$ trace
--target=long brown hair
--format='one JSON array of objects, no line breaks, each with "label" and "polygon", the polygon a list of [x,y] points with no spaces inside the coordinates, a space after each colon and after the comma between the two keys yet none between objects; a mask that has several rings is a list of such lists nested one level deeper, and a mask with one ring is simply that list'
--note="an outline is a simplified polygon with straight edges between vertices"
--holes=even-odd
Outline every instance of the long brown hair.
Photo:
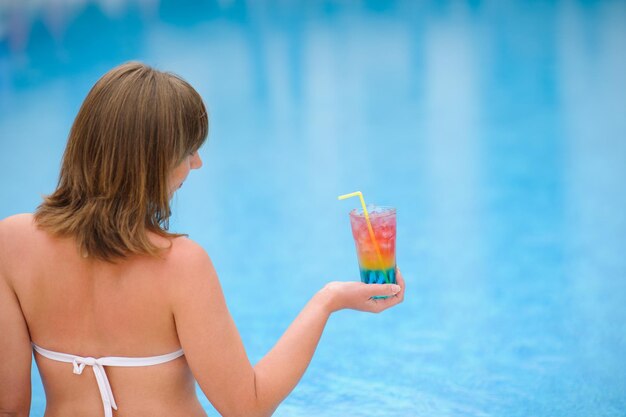
[{"label": "long brown hair", "polygon": [[150,241],[148,231],[164,237],[173,237],[181,235],[168,232],[170,212],[167,178],[170,172],[188,155],[196,151],[205,142],[208,131],[208,116],[200,95],[185,81],[174,74],[161,72],[141,63],[131,62],[114,68],[98,80],[85,99],[73,124],[63,158],[58,185],[54,193],[46,197],[35,213],[35,220],[40,227],[56,235],[75,237],[81,254],[110,262],[134,254],[158,255],[160,248]]}]

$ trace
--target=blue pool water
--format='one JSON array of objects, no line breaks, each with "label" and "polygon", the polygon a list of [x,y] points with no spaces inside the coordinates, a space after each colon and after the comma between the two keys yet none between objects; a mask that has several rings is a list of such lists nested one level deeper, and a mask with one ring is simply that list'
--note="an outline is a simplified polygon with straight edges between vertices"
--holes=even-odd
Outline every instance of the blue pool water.
[{"label": "blue pool water", "polygon": [[[279,417],[504,416],[626,416],[626,1],[495,2],[340,1],[144,0],[39,2],[10,0],[0,4],[0,217],[35,209],[41,195],[53,191],[67,133],[82,100],[96,79],[111,67],[133,58],[181,74],[199,90],[210,108],[211,128],[209,143],[201,150],[204,168],[191,176],[175,198],[173,229],[187,232],[207,249],[217,267],[229,305],[253,362],[267,352],[310,296],[329,280],[360,280],[347,212],[356,206],[355,200],[337,201],[336,196],[361,189],[369,202],[398,207],[397,261],[407,281],[406,303],[379,316],[341,311],[331,319],[306,376],[276,412]],[[46,399],[34,368],[32,417],[42,415]],[[203,398],[209,414],[217,414]]]}]

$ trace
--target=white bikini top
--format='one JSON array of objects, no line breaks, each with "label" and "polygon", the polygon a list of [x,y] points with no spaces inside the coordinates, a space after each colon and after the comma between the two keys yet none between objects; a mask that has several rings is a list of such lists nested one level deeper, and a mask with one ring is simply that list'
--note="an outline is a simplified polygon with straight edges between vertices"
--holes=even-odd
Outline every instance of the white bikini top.
[{"label": "white bikini top", "polygon": [[81,375],[85,366],[91,366],[94,373],[103,403],[105,417],[112,417],[113,413],[113,409],[117,410],[118,408],[113,395],[110,384],[103,366],[133,367],[150,366],[160,364],[171,361],[185,354],[182,349],[168,354],[158,356],[146,357],[104,357],[98,358],[88,357],[84,357],[51,351],[42,348],[32,343],[34,350],[43,356],[52,360],[69,363],[73,363],[73,374]]}]

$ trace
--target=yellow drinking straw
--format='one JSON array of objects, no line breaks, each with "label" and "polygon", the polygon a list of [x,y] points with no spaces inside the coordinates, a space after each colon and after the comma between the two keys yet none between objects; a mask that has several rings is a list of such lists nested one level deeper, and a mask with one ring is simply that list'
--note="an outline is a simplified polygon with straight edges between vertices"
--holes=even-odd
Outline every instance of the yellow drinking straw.
[{"label": "yellow drinking straw", "polygon": [[384,270],[382,258],[380,250],[374,234],[374,232],[370,221],[369,216],[364,200],[363,196],[361,191],[357,191],[352,193],[342,195],[337,198],[340,200],[342,200],[353,197],[358,196],[360,200],[364,214],[370,237],[374,245],[381,270],[384,274],[386,283],[390,283],[386,271]]}]

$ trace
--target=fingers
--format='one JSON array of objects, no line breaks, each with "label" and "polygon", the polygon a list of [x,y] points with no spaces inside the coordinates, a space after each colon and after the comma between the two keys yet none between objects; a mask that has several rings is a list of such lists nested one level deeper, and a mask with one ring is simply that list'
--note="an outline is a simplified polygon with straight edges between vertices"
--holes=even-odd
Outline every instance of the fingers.
[{"label": "fingers", "polygon": [[385,310],[398,304],[402,301],[397,295],[388,296],[385,298],[373,298],[369,300],[370,306],[369,312],[370,311],[374,313],[379,313]]},{"label": "fingers", "polygon": [[405,290],[406,286],[405,281],[399,268],[397,266],[396,269],[396,280],[397,284],[401,287],[401,291],[397,294],[397,297],[399,297],[401,302],[404,298]]},{"label": "fingers", "polygon": [[363,293],[365,297],[367,297],[366,303],[363,305],[362,310],[374,313],[379,313],[397,304],[403,300],[397,296],[402,290],[400,286],[395,284],[363,284]]},{"label": "fingers", "polygon": [[405,281],[399,268],[400,267],[396,267],[396,283],[404,288]]},{"label": "fingers", "polygon": [[395,284],[364,284],[363,288],[366,293],[368,297],[379,296],[393,296],[397,294],[402,291],[402,286]]},{"label": "fingers", "polygon": [[402,289],[403,291],[405,288],[405,281],[401,272],[399,268],[396,267],[396,282]]},{"label": "fingers", "polygon": [[[401,272],[398,267],[396,270],[396,284],[367,284],[368,292],[370,294],[370,311],[376,313],[381,312],[391,307],[403,302],[406,284]],[[387,298],[373,298],[377,296],[383,296]]]}]

